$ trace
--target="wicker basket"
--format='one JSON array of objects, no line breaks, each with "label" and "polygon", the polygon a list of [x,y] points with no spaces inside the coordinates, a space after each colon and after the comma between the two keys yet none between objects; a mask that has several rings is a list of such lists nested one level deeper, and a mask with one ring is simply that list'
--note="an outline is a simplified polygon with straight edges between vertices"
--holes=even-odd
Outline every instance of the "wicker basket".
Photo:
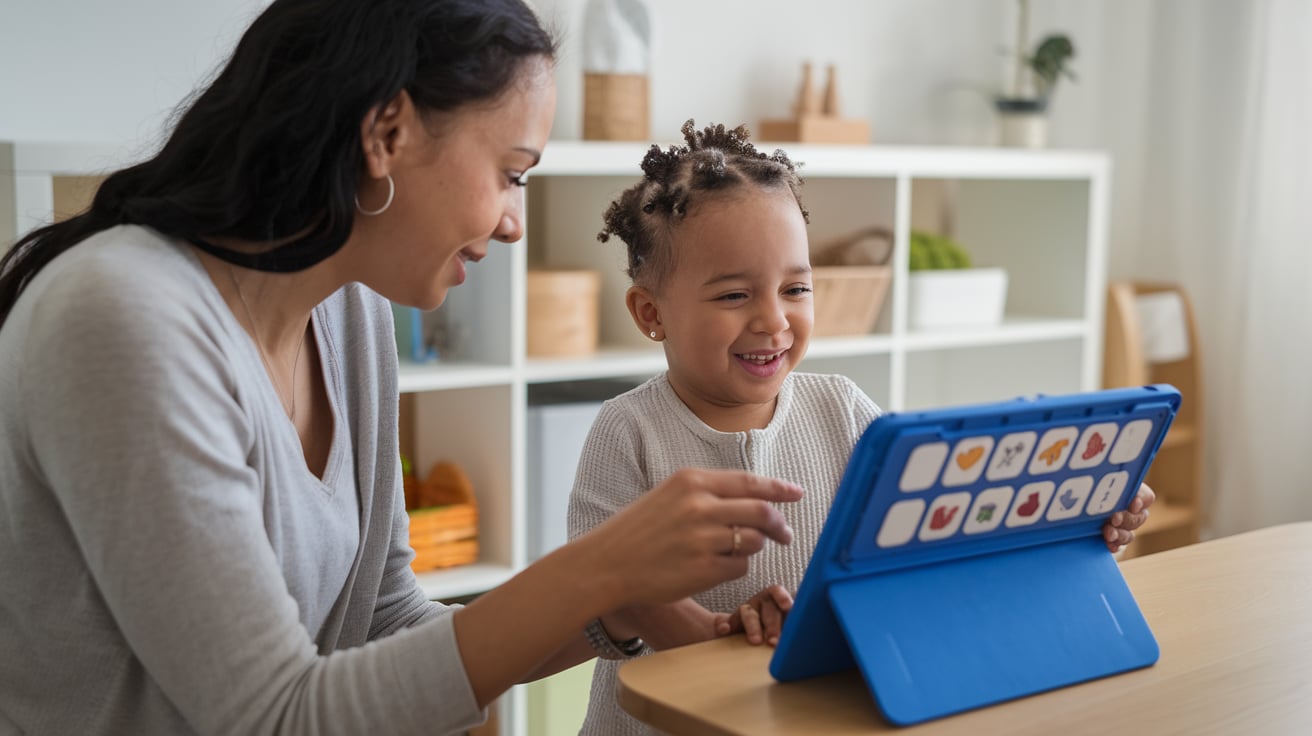
[{"label": "wicker basket", "polygon": [[645,141],[649,140],[649,92],[647,76],[642,74],[618,74],[586,72],[584,78],[583,139],[588,140]]},{"label": "wicker basket", "polygon": [[458,465],[448,462],[438,462],[423,481],[415,481],[407,496],[408,503],[418,507],[410,509],[409,542],[416,555],[410,564],[414,573],[472,563],[478,559],[479,550],[477,505],[469,479]]},{"label": "wicker basket", "polygon": [[527,273],[527,313],[526,354],[532,357],[566,357],[587,355],[596,351],[598,340],[600,273],[593,271],[574,271],[532,270]]},{"label": "wicker basket", "polygon": [[815,318],[813,336],[832,336],[862,335],[870,333],[877,322],[892,276],[891,266],[822,266],[813,268],[813,281]]}]

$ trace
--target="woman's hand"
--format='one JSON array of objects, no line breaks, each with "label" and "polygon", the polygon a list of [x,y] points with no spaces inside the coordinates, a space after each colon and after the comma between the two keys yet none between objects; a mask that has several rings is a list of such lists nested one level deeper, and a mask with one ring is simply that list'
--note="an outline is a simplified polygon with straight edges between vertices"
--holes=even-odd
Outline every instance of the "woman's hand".
[{"label": "woman's hand", "polygon": [[586,551],[590,569],[578,571],[601,584],[612,607],[665,603],[678,600],[746,574],[749,557],[762,549],[769,539],[781,544],[791,543],[792,531],[772,503],[800,500],[803,490],[789,483],[739,471],[687,469],[679,471],[585,535],[574,541]]},{"label": "woman's hand", "polygon": [[1103,535],[1108,548],[1113,554],[1134,540],[1134,533],[1149,517],[1149,507],[1155,502],[1155,494],[1147,484],[1141,484],[1137,494],[1126,511],[1118,511],[1111,516],[1103,527]]},{"label": "woman's hand", "polygon": [[784,618],[793,605],[793,598],[789,592],[780,585],[771,585],[752,597],[731,614],[717,614],[716,630],[717,636],[725,636],[733,633],[744,632],[749,643],[756,645],[766,641],[772,646],[777,645],[782,628]]}]

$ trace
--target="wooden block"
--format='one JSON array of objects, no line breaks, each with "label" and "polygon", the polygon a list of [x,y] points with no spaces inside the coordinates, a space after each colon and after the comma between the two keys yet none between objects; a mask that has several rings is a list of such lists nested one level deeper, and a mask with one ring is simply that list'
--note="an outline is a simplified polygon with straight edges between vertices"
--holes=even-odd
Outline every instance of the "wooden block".
[{"label": "wooden block", "polygon": [[794,119],[762,121],[756,138],[760,141],[781,142],[866,144],[870,142],[869,124],[866,120],[839,118],[820,115],[804,115]]}]

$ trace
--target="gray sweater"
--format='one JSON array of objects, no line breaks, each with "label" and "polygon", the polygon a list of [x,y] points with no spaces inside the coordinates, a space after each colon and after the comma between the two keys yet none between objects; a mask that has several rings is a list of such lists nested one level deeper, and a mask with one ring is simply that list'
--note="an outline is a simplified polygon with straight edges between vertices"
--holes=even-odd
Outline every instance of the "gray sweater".
[{"label": "gray sweater", "polygon": [[[693,597],[710,611],[731,612],[769,584],[780,584],[795,595],[856,442],[880,409],[850,380],[842,376],[794,373],[784,380],[772,420],[764,429],[729,434],[708,427],[677,397],[664,374],[604,404],[585,443],[569,505],[569,535],[575,537],[589,530],[683,467],[744,470],[797,483],[804,491],[803,500],[778,507],[796,534],[789,547],[770,543],[750,560],[748,574]],[[624,712],[615,700],[619,661],[597,660],[586,720],[581,732],[590,736],[634,736],[657,733]]]},{"label": "gray sweater", "polygon": [[315,309],[312,320],[336,427],[323,480],[308,471],[295,429],[284,412],[251,340],[235,319],[190,248],[140,227],[124,226],[99,234],[59,257],[29,284],[0,334],[0,734],[370,733],[445,733],[482,720],[463,667],[448,608],[426,600],[413,575],[398,472],[396,357],[390,309],[386,301],[359,285],[348,285]]}]

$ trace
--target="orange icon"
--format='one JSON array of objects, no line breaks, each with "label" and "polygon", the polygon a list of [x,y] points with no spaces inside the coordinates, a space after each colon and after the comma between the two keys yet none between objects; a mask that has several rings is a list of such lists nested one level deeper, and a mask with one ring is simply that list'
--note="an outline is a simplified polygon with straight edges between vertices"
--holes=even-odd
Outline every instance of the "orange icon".
[{"label": "orange icon", "polygon": [[962,470],[966,470],[973,466],[982,456],[985,449],[981,446],[977,446],[969,450],[961,453],[956,458],[956,462]]},{"label": "orange icon", "polygon": [[1069,444],[1069,439],[1061,439],[1051,445],[1039,453],[1038,457],[1050,466],[1059,461],[1062,453],[1066,445]]}]

